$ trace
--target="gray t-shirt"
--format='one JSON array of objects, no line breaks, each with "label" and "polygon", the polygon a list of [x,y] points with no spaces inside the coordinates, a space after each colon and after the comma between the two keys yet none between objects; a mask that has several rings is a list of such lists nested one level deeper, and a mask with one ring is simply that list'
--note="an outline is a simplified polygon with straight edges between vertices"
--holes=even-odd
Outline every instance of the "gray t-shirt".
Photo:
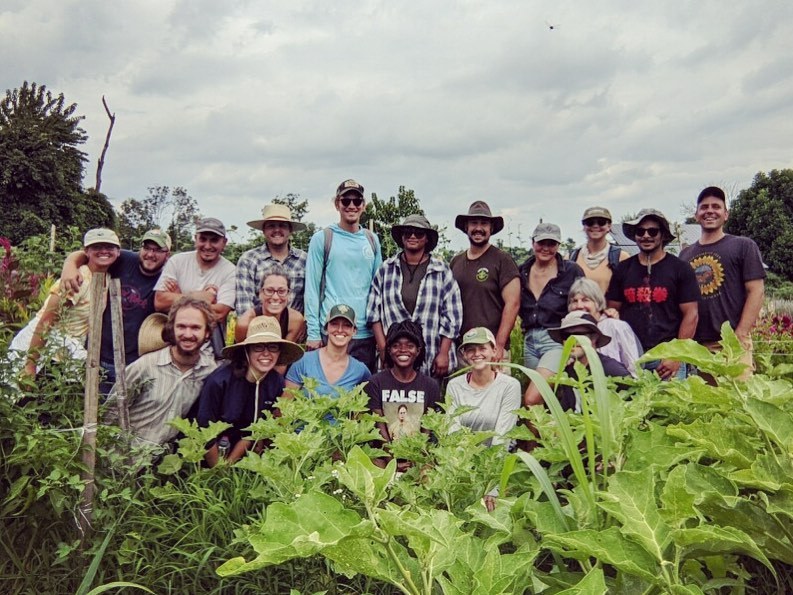
[{"label": "gray t-shirt", "polygon": [[195,250],[174,255],[166,262],[155,289],[159,291],[164,290],[166,279],[174,279],[179,285],[182,294],[201,290],[208,285],[214,285],[218,287],[217,303],[234,308],[236,292],[235,287],[236,266],[222,256],[214,266],[205,270],[199,267]]},{"label": "gray t-shirt", "polygon": [[494,431],[497,435],[485,444],[504,444],[510,442],[502,437],[515,426],[518,419],[515,411],[521,407],[521,390],[519,380],[498,372],[494,381],[484,389],[474,388],[468,382],[468,374],[455,377],[448,383],[447,391],[452,397],[449,413],[453,413],[456,409],[465,406],[470,406],[476,408],[456,417],[452,426],[453,430],[465,426],[475,431]]}]

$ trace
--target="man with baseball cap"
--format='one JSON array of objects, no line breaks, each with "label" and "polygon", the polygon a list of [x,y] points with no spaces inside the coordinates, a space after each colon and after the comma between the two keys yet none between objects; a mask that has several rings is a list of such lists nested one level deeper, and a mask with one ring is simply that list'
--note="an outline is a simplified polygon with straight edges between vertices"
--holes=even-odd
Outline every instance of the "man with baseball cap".
[{"label": "man with baseball cap", "polygon": [[376,347],[373,332],[365,322],[368,293],[375,275],[382,262],[380,243],[376,235],[360,226],[360,219],[365,209],[364,187],[353,179],[347,179],[339,185],[333,200],[335,207],[339,214],[339,222],[315,233],[311,238],[307,257],[305,287],[305,315],[307,326],[307,349],[312,350],[320,348],[323,338],[322,329],[333,304],[346,304],[354,310],[357,320],[361,321],[349,346],[349,354],[365,364],[370,371],[376,371]]},{"label": "man with baseball cap", "polygon": [[520,310],[521,324],[524,335],[524,362],[526,367],[536,369],[541,357],[550,351],[558,349],[558,345],[549,334],[548,329],[557,326],[568,311],[567,302],[569,290],[574,281],[584,275],[580,267],[572,261],[565,260],[557,253],[562,240],[560,228],[552,223],[539,223],[532,234],[533,254],[519,268],[521,279]]},{"label": "man with baseball cap", "polygon": [[[645,351],[674,338],[683,339],[692,338],[697,327],[699,288],[694,273],[689,265],[664,249],[673,238],[668,221],[660,211],[653,209],[642,209],[636,218],[622,223],[625,236],[634,239],[640,249],[639,253],[620,263],[614,272],[606,295],[608,306],[620,311],[621,318],[629,324],[639,339]],[[669,359],[645,363],[644,368],[656,370],[662,379],[686,378],[686,365]]]},{"label": "man with baseball cap", "polygon": [[509,360],[509,337],[517,317],[520,303],[520,277],[517,266],[511,256],[490,243],[490,238],[504,228],[504,222],[502,216],[493,216],[487,203],[478,199],[471,204],[467,213],[456,216],[455,227],[465,233],[469,240],[469,248],[451,258],[450,267],[460,289],[463,305],[463,320],[460,331],[462,335],[473,327],[486,327],[495,336],[497,361]]},{"label": "man with baseball cap", "polygon": [[694,337],[696,341],[715,351],[720,349],[721,326],[725,321],[729,322],[746,351],[742,360],[748,367],[744,377],[750,376],[753,366],[751,333],[763,305],[765,272],[760,252],[755,242],[749,238],[724,233],[724,227],[729,215],[723,190],[713,185],[702,190],[698,196],[695,217],[701,228],[701,238],[681,252],[680,258],[689,263],[696,275],[700,290],[698,326]]},{"label": "man with baseball cap", "polygon": [[407,320],[415,321],[422,330],[426,351],[421,368],[422,373],[441,379],[456,367],[454,341],[459,334],[463,309],[459,288],[447,264],[431,255],[438,242],[438,233],[423,215],[413,214],[406,217],[401,224],[392,227],[391,234],[400,251],[394,256],[386,260],[375,275],[369,295],[367,310],[367,315],[376,339],[378,351],[384,363],[387,354],[386,336],[391,325]]},{"label": "man with baseball cap", "polygon": [[604,294],[607,290],[613,271],[620,262],[627,259],[630,255],[626,252],[608,242],[608,235],[611,231],[612,219],[610,211],[603,207],[595,206],[586,209],[582,217],[582,225],[587,238],[586,243],[572,251],[569,259],[577,264],[582,270],[585,276],[597,282]]},{"label": "man with baseball cap", "polygon": [[[144,320],[155,311],[154,304],[155,288],[163,268],[170,255],[171,245],[171,238],[166,232],[158,228],[151,228],[141,238],[139,251],[121,250],[119,257],[109,269],[110,276],[119,279],[121,288],[121,301],[125,365],[129,365],[138,359],[139,355],[137,338],[139,330]],[[106,374],[99,388],[102,394],[108,394],[116,379],[111,310],[109,304],[105,309],[103,315],[100,364]],[[87,256],[84,251],[78,251],[68,255],[63,268],[63,280],[68,282],[70,287],[79,289],[82,280],[78,268],[87,262]]]},{"label": "man with baseball cap", "polygon": [[208,217],[198,221],[195,234],[195,250],[174,255],[168,261],[155,288],[155,307],[157,311],[167,312],[173,304],[185,294],[209,302],[217,324],[213,333],[210,344],[217,358],[221,358],[221,352],[225,342],[225,324],[228,314],[234,309],[235,299],[235,265],[223,257],[222,253],[227,243],[226,230],[224,225],[219,219]]},{"label": "man with baseball cap", "polygon": [[303,230],[307,227],[301,222],[292,220],[291,210],[284,204],[271,203],[263,208],[261,219],[249,221],[247,225],[262,232],[265,240],[263,245],[244,252],[238,261],[236,272],[236,311],[241,314],[261,304],[259,290],[263,279],[274,266],[280,265],[288,277],[290,288],[288,306],[303,314],[304,308],[304,284],[305,280],[306,252],[292,247],[290,243],[290,237],[294,232]]}]

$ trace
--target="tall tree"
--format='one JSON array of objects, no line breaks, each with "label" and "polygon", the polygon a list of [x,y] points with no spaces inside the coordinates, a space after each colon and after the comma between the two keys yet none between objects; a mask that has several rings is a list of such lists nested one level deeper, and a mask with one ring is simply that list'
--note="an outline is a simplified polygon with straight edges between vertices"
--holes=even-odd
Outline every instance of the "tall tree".
[{"label": "tall tree", "polygon": [[412,189],[406,189],[405,186],[399,186],[397,197],[392,196],[386,200],[380,200],[374,192],[371,199],[367,204],[366,208],[361,218],[361,225],[368,228],[370,220],[373,224],[374,230],[378,235],[381,243],[384,259],[394,255],[398,249],[390,234],[391,227],[398,224],[407,216],[411,214],[425,215],[420,203]]},{"label": "tall tree", "polygon": [[764,261],[772,271],[793,280],[793,260],[790,256],[793,252],[793,169],[783,169],[757,173],[750,187],[741,191],[730,206],[729,216],[724,229],[730,233],[750,237],[758,244]]},{"label": "tall tree", "polygon": [[86,132],[79,126],[83,116],[76,115],[77,104],[67,104],[63,94],[55,96],[44,86],[25,81],[19,89],[8,90],[0,103],[0,200],[3,206],[0,222],[0,233],[16,243],[33,234],[48,232],[51,224],[61,227],[75,225],[82,229],[96,225],[114,226],[113,211],[104,195],[96,193],[90,196],[81,189],[86,155],[79,147],[87,140]]},{"label": "tall tree", "polygon": [[195,223],[201,216],[196,201],[190,196],[185,188],[180,186],[173,189],[167,186],[148,187],[149,196],[142,200],[131,198],[124,200],[120,206],[119,225],[120,238],[125,246],[134,247],[148,229],[159,227],[168,231],[172,238],[174,251],[189,249],[193,244],[193,234]]}]

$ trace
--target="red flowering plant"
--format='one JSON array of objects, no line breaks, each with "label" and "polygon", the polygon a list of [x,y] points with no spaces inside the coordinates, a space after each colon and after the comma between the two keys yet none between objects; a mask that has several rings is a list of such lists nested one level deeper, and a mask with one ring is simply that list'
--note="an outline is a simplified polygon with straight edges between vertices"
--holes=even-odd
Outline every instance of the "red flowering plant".
[{"label": "red flowering plant", "polygon": [[760,371],[768,372],[779,366],[790,367],[789,370],[778,369],[777,373],[793,373],[793,315],[784,308],[776,308],[771,312],[765,314],[758,322],[753,335],[755,358]]},{"label": "red flowering plant", "polygon": [[24,324],[30,316],[29,307],[37,303],[42,281],[42,275],[24,270],[20,267],[20,262],[15,256],[10,241],[4,237],[0,237],[0,246],[5,253],[0,261],[0,323],[0,327],[12,331]]}]

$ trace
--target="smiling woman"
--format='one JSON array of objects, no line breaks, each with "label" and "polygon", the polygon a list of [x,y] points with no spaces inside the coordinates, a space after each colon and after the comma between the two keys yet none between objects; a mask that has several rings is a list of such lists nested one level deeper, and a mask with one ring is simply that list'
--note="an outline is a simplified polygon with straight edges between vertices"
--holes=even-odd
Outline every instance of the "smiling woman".
[{"label": "smiling woman", "polygon": [[90,310],[90,280],[93,273],[105,273],[118,257],[120,252],[120,243],[118,237],[111,229],[98,228],[87,231],[84,238],[83,245],[89,263],[79,269],[84,282],[77,293],[68,293],[59,280],[53,285],[42,308],[28,324],[13,340],[9,348],[9,355],[20,365],[22,375],[30,379],[34,379],[39,367],[39,357],[45,346],[49,346],[53,354],[53,359],[58,360],[68,356],[80,359],[86,359],[85,343],[88,333],[88,325]]}]

